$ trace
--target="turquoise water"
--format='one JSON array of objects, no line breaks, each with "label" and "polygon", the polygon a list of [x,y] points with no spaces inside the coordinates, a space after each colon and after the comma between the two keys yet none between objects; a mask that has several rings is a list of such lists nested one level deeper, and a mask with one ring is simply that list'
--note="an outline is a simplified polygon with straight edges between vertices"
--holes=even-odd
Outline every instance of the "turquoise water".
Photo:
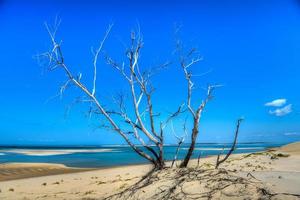
[{"label": "turquoise water", "polygon": [[[117,166],[123,165],[147,163],[148,161],[139,156],[128,147],[124,146],[102,146],[100,147],[0,147],[0,163],[17,162],[31,162],[54,163],[63,164],[70,167],[85,167],[89,168]],[[230,144],[225,145],[223,144],[197,144],[192,158],[197,158],[200,153],[202,157],[206,157],[210,155],[216,155],[220,153],[225,146],[225,154],[226,152],[226,148],[230,148]],[[242,153],[262,151],[267,148],[276,147],[284,145],[283,143],[239,143],[234,153]],[[164,150],[166,159],[168,160],[172,160],[176,150],[176,146],[165,146]],[[23,151],[40,150],[55,151],[49,155],[29,155],[24,153]],[[187,150],[188,146],[182,146],[179,155],[179,159],[183,158]],[[59,155],[55,153],[58,150],[65,153]]]}]

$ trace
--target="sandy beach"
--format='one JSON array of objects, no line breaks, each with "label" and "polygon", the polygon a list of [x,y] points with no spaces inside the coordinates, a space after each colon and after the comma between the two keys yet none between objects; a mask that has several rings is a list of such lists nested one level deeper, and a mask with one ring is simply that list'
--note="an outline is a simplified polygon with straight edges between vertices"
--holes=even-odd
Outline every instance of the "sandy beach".
[{"label": "sandy beach", "polygon": [[[0,165],[0,199],[6,200],[57,199],[78,199],[82,200],[103,199],[107,197],[111,197],[111,199],[153,199],[156,193],[163,194],[167,191],[172,191],[172,194],[168,194],[170,199],[178,198],[184,199],[264,199],[262,196],[268,199],[300,199],[300,142],[284,146],[280,148],[251,154],[233,154],[219,169],[215,170],[214,165],[217,157],[212,157],[200,159],[199,165],[197,160],[192,161],[188,169],[168,169],[161,173],[153,174],[157,181],[148,182],[152,184],[143,185],[142,189],[137,190],[129,195],[128,191],[132,191],[131,187],[139,181],[145,174],[151,170],[151,165],[139,165],[116,167],[112,168],[83,171],[84,169],[69,168],[62,165],[55,164],[25,163],[12,163]],[[171,186],[175,184],[177,185],[171,190],[164,189],[165,185]],[[219,191],[210,192],[211,188],[218,188]],[[125,192],[120,195],[111,196],[121,192]],[[203,196],[203,194],[209,194],[212,196]],[[162,199],[160,195],[156,199]],[[262,190],[259,188],[267,188]]]}]

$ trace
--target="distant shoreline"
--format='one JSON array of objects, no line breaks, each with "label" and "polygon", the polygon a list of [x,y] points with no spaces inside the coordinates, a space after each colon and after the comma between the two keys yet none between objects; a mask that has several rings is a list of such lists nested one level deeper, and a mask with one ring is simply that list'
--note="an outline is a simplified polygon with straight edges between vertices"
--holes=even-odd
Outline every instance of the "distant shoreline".
[{"label": "distant shoreline", "polygon": [[[83,147],[77,148],[72,147],[67,148],[63,147],[57,148],[52,147],[52,148],[45,147],[33,148],[28,147],[26,148],[21,147],[13,148],[0,148],[0,163],[53,163],[64,164],[65,166],[79,168],[108,168],[118,166],[124,166],[140,164],[147,164],[147,161],[137,155],[130,147],[116,147],[85,148]],[[201,154],[202,158],[216,155],[220,153],[228,151],[232,144],[225,145],[216,143],[212,144],[202,143],[195,146],[195,151],[192,159],[197,158]],[[267,149],[281,146],[286,144],[272,143],[238,143],[234,152],[234,154],[243,153],[248,153],[260,151]],[[173,160],[177,146],[165,146],[165,160]],[[182,146],[177,159],[182,159],[187,150],[187,145]]]},{"label": "distant shoreline", "polygon": [[[100,167],[91,168],[87,167],[70,167],[63,164],[55,163],[40,163],[22,162],[20,163],[12,162],[9,163],[4,163],[0,164],[0,170],[2,173],[2,175],[0,171],[0,181],[20,179],[24,178],[44,176],[71,173],[81,172],[85,171],[104,170],[120,168],[124,167],[145,166],[152,166],[148,163],[129,163],[125,165],[104,166]],[[217,156],[215,155],[209,155],[201,158],[201,159],[211,159]],[[12,171],[12,174],[18,174],[16,175],[5,176],[5,171]],[[248,153],[234,153],[234,156],[240,156]],[[24,174],[19,174],[15,172],[19,170],[25,172]],[[197,162],[197,158],[193,158],[191,162]],[[272,149],[279,150],[281,147],[275,148],[269,148]],[[269,149],[267,148],[262,151],[257,152],[263,152]],[[31,173],[27,173],[28,170]],[[167,162],[170,163],[170,160]],[[285,146],[287,145],[282,145]]]},{"label": "distant shoreline", "polygon": [[[10,145],[0,144],[0,149],[5,148],[20,148],[29,149],[34,148],[39,149],[37,148],[45,149],[43,148],[56,149],[81,149],[89,149],[100,148],[119,147],[129,147],[129,145],[123,144],[115,144],[95,145]],[[284,144],[294,143],[292,142],[286,142],[282,143],[272,142],[240,142],[238,144],[279,144],[286,145]],[[219,143],[208,142],[205,142],[201,143],[196,143],[196,145],[229,145],[233,143],[229,142]],[[177,146],[177,144],[166,144],[163,146]],[[186,143],[182,145],[184,146],[188,146],[189,144],[190,143]]]},{"label": "distant shoreline", "polygon": [[[107,148],[89,149],[46,149],[48,148],[42,149],[34,149],[14,148],[12,149],[2,150],[4,151],[0,153],[0,155],[4,155],[8,153],[13,153],[25,155],[30,156],[49,156],[62,155],[66,155],[76,153],[97,153],[112,152],[116,153],[120,151],[111,148]],[[225,151],[230,149],[230,147],[222,148],[198,147],[196,147],[195,150],[208,151],[221,151],[225,150]],[[262,147],[242,147],[238,148],[235,149],[239,150],[263,150],[266,148]],[[181,150],[186,150],[189,148],[185,147],[182,147]]]}]

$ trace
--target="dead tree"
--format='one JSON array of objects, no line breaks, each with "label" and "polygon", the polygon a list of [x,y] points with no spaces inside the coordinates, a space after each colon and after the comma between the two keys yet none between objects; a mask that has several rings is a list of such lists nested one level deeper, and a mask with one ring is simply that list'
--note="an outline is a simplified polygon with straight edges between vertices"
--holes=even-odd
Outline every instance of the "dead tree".
[{"label": "dead tree", "polygon": [[199,125],[202,113],[207,104],[213,97],[213,93],[214,89],[222,85],[209,85],[206,89],[206,97],[194,108],[192,104],[192,94],[194,87],[194,83],[191,78],[197,76],[202,76],[208,72],[198,75],[193,75],[192,70],[191,72],[191,67],[199,63],[203,59],[197,53],[196,47],[191,49],[185,53],[181,42],[182,41],[178,40],[176,41],[177,45],[176,50],[179,55],[180,65],[183,71],[185,78],[187,82],[187,98],[186,100],[187,108],[193,120],[193,126],[191,134],[191,142],[188,150],[183,160],[180,165],[180,167],[187,167],[189,161],[193,153],[198,135],[199,131]]},{"label": "dead tree", "polygon": [[[103,52],[104,45],[112,29],[113,25],[109,25],[107,30],[97,49],[93,51],[94,58],[92,66],[93,72],[93,77],[91,81],[91,87],[82,80],[82,74],[75,75],[66,63],[65,59],[61,46],[61,42],[57,42],[56,35],[60,21],[56,21],[54,27],[50,27],[47,23],[46,28],[51,40],[51,50],[39,56],[47,58],[49,70],[63,69],[67,79],[60,89],[60,95],[70,86],[75,86],[83,93],[84,97],[76,100],[76,102],[86,102],[90,104],[89,115],[96,115],[102,118],[104,124],[100,126],[110,129],[120,135],[135,152],[152,163],[157,169],[161,169],[165,166],[164,151],[164,136],[165,128],[171,120],[179,116],[183,112],[187,111],[193,120],[191,135],[191,142],[183,161],[181,162],[180,167],[186,167],[193,153],[198,135],[199,131],[199,125],[202,113],[208,102],[212,99],[214,89],[220,85],[209,85],[206,89],[206,97],[200,102],[192,104],[192,94],[194,87],[193,77],[207,74],[195,75],[191,72],[191,67],[197,64],[203,59],[197,53],[195,48],[190,49],[188,52],[184,52],[180,41],[176,49],[180,58],[180,65],[187,83],[187,95],[185,104],[180,105],[176,111],[170,114],[168,118],[164,121],[156,119],[157,114],[154,110],[152,99],[155,89],[150,80],[157,70],[165,67],[170,63],[165,63],[153,69],[147,70],[142,70],[139,61],[141,51],[143,47],[143,41],[139,30],[136,32],[132,31],[130,35],[130,44],[125,53],[127,62],[119,63]],[[127,83],[130,96],[130,107],[125,103],[124,96],[120,95],[113,99],[117,108],[108,108],[98,93],[97,86],[97,77],[98,61],[100,56],[104,57],[106,62],[122,76]],[[179,150],[183,142],[183,138],[179,139],[174,162],[176,161]]]},{"label": "dead tree", "polygon": [[219,166],[219,165],[226,161],[235,149],[236,143],[237,143],[237,139],[239,131],[240,125],[243,120],[243,118],[242,120],[241,118],[237,120],[236,130],[235,133],[234,140],[230,149],[224,158],[220,160],[220,153],[217,157],[217,159],[215,168],[216,170]]},{"label": "dead tree", "polygon": [[[128,111],[124,103],[124,99],[121,95],[113,101],[117,104],[117,110],[110,109],[104,106],[103,99],[100,98],[97,92],[97,70],[98,66],[97,62],[103,50],[103,46],[111,31],[113,24],[109,26],[98,48],[94,51],[92,88],[82,81],[82,74],[75,76],[65,62],[65,58],[61,46],[61,42],[56,41],[56,34],[60,21],[56,21],[54,28],[45,23],[52,45],[51,50],[39,56],[47,57],[48,62],[48,68],[52,71],[57,69],[61,69],[65,72],[67,79],[61,88],[60,93],[62,94],[68,87],[72,85],[78,88],[85,97],[79,101],[90,103],[91,107],[89,113],[103,117],[105,123],[103,126],[119,134],[135,152],[152,163],[157,169],[161,169],[165,166],[164,153],[164,130],[168,123],[182,112],[183,104],[164,121],[159,121],[159,126],[155,126],[156,123],[154,110],[152,101],[152,97],[154,90],[150,80],[153,75],[155,70],[142,71],[139,64],[140,53],[143,46],[142,38],[139,31],[137,33],[133,31],[130,36],[130,46],[126,51],[126,55],[129,62],[120,64],[115,61],[109,56],[105,56],[107,63],[119,72],[127,82],[130,93],[131,109],[134,114],[133,118]],[[142,101],[145,108],[141,111],[141,107]],[[159,68],[165,67],[168,63],[160,66]],[[148,117],[149,120],[143,120],[144,117]],[[123,127],[121,123],[128,125]],[[134,141],[130,138],[133,135]]]}]

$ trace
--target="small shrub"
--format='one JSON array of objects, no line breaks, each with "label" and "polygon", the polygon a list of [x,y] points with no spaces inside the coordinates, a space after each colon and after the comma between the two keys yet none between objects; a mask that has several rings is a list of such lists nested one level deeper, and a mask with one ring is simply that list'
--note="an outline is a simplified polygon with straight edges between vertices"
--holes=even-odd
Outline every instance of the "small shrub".
[{"label": "small shrub", "polygon": [[97,181],[97,183],[96,181],[97,185],[105,184],[105,182],[101,181]]},{"label": "small shrub", "polygon": [[90,191],[86,191],[84,194],[86,195],[94,193],[93,192],[93,190],[88,190]]},{"label": "small shrub", "polygon": [[289,157],[291,155],[287,154],[278,153],[277,156],[280,157]]}]

